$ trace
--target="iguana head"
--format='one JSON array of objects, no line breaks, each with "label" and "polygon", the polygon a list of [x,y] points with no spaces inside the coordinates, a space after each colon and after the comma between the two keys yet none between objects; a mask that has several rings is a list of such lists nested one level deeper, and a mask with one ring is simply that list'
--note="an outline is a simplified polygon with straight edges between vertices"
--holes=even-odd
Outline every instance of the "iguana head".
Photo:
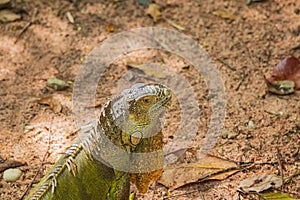
[{"label": "iguana head", "polygon": [[160,119],[164,113],[164,109],[167,105],[171,98],[172,94],[170,89],[163,85],[159,84],[149,84],[147,85],[139,83],[140,84],[136,84],[129,89],[124,90],[118,97],[114,98],[111,102],[110,113],[113,118],[114,123],[118,128],[122,130],[121,141],[123,146],[131,147],[137,145],[141,138],[151,137],[159,131],[160,131],[161,127]]},{"label": "iguana head", "polygon": [[134,152],[138,145],[147,138],[154,136],[161,131],[161,120],[164,110],[171,98],[171,90],[165,86],[160,84],[147,84],[147,85],[139,83],[124,91],[118,96],[114,98],[103,107],[98,120],[91,125],[95,128],[88,129],[82,143],[84,148],[92,157],[105,163],[109,166],[122,171],[129,171],[130,169],[128,152]]}]

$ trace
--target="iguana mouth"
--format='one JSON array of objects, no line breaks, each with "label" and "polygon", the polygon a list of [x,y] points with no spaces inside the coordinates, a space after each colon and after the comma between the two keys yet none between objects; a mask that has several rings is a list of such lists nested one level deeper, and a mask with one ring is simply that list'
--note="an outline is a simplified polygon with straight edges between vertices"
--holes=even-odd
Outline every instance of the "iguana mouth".
[{"label": "iguana mouth", "polygon": [[151,109],[150,112],[153,113],[158,112],[159,109],[161,109],[160,115],[162,114],[164,110],[160,108],[165,107],[165,108],[168,107],[170,104],[170,100],[172,96],[172,94],[171,89],[163,85],[157,84],[158,85],[154,85],[159,88],[157,96],[162,99],[156,103]]}]

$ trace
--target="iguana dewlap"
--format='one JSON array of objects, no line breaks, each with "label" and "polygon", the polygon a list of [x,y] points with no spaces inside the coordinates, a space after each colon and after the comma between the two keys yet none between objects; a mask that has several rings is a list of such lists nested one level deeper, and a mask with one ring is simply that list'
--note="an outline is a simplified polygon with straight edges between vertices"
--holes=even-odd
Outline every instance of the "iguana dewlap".
[{"label": "iguana dewlap", "polygon": [[[155,180],[161,175],[163,158],[162,154],[163,136],[161,130],[161,119],[165,107],[171,98],[171,90],[164,86],[159,84],[137,84],[128,89],[124,90],[121,94],[110,101],[103,107],[98,119],[81,128],[80,132],[81,138],[77,138],[74,143],[67,150],[33,190],[26,199],[31,199],[80,200],[83,199],[94,200],[111,199],[128,200],[130,191],[130,180],[136,185],[139,191],[145,193],[150,183]],[[145,157],[145,161],[134,158],[134,153],[141,153],[143,159],[143,155],[152,152],[158,152],[157,156]],[[155,167],[147,169],[143,167],[153,165]]]}]

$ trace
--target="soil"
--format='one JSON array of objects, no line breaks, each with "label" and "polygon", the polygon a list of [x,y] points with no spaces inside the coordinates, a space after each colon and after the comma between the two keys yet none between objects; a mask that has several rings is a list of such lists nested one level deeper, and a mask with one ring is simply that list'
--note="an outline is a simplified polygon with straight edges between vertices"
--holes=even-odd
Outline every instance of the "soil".
[{"label": "soil", "polygon": [[[35,176],[34,184],[38,182],[65,149],[76,138],[77,132],[76,120],[72,114],[72,98],[74,81],[82,63],[91,51],[106,39],[117,33],[140,27],[163,27],[181,32],[199,42],[208,53],[217,66],[225,86],[227,101],[225,125],[216,145],[209,154],[238,162],[264,163],[239,172],[223,180],[190,184],[174,190],[169,193],[167,188],[157,183],[152,184],[147,194],[137,194],[138,199],[258,199],[258,194],[245,194],[237,188],[242,180],[259,175],[270,174],[286,177],[294,175],[300,168],[300,94],[298,90],[293,95],[279,96],[267,92],[264,76],[269,76],[277,63],[291,54],[300,59],[300,49],[294,47],[300,44],[300,1],[296,0],[252,2],[249,6],[245,0],[196,1],[168,0],[155,2],[160,6],[163,17],[156,22],[146,13],[147,7],[140,4],[138,0],[114,0],[107,1],[85,0],[43,0],[37,1],[17,0],[12,2],[11,10],[21,15],[21,20],[0,25],[0,163],[6,160],[16,160],[26,164],[18,168],[24,173],[17,182],[7,182],[2,179],[3,172],[0,172],[0,200],[20,199]],[[192,66],[180,57],[163,51],[147,50],[136,53],[132,53],[114,62],[107,71],[104,79],[99,82],[97,93],[97,103],[102,104],[120,91],[115,84],[128,70],[125,62],[152,62],[167,66],[186,78],[193,86],[201,111],[199,119],[201,123],[199,133],[206,132],[209,123],[210,111],[209,95],[203,77],[197,76]],[[164,128],[166,143],[171,142],[181,117],[171,107]],[[294,176],[280,188],[270,190],[271,191],[286,193],[295,198],[300,198],[300,176]],[[47,87],[47,80],[54,76],[67,82],[72,86],[63,92]],[[38,103],[39,99],[46,96],[54,96],[63,108],[56,110]],[[192,143],[193,148],[197,148],[203,137],[199,136]],[[185,30],[178,30],[174,23],[181,26]],[[71,12],[74,22],[66,16]],[[255,127],[251,126],[252,121]]]}]

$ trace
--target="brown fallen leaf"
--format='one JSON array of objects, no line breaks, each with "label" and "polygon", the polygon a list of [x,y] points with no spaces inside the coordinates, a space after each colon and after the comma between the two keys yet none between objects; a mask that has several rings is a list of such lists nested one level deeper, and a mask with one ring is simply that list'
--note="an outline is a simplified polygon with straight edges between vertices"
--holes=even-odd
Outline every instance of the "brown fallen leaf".
[{"label": "brown fallen leaf", "polygon": [[131,62],[127,62],[127,67],[133,69],[139,70],[142,73],[148,76],[157,78],[162,79],[166,78],[166,74],[163,72],[164,68],[165,67],[161,66],[158,67],[154,65],[150,65],[142,64]]},{"label": "brown fallen leaf", "polygon": [[52,95],[48,96],[42,98],[38,100],[38,103],[41,104],[50,106],[51,109],[56,113],[57,113],[61,112],[62,108],[62,106],[59,100]]},{"label": "brown fallen leaf", "polygon": [[13,168],[23,166],[27,164],[25,163],[24,163],[14,160],[7,160],[3,163],[0,163],[0,173],[4,171],[9,168]]},{"label": "brown fallen leaf", "polygon": [[0,10],[0,21],[5,22],[12,22],[17,20],[21,18],[21,15],[17,14],[16,14],[10,10],[4,9],[5,10]]},{"label": "brown fallen leaf", "polygon": [[11,4],[10,0],[0,0],[0,9],[3,9],[9,7]]},{"label": "brown fallen leaf", "polygon": [[275,66],[271,75],[272,76],[267,79],[269,83],[273,84],[276,81],[293,81],[295,85],[294,89],[296,90],[300,88],[300,60],[292,56],[290,56],[284,59]]},{"label": "brown fallen leaf", "polygon": [[206,180],[222,180],[238,171],[238,165],[234,162],[210,155],[207,155],[200,159],[197,163],[181,164],[174,165],[166,167],[163,172],[158,182],[169,188],[175,189],[188,184]]},{"label": "brown fallen leaf", "polygon": [[252,177],[244,180],[240,182],[239,187],[243,192],[247,193],[254,192],[259,193],[263,191],[267,190],[271,188],[276,188],[281,187],[283,183],[282,178],[271,174],[269,175],[264,175]]},{"label": "brown fallen leaf", "polygon": [[156,4],[150,4],[146,11],[146,14],[151,16],[152,17],[154,22],[157,22],[160,17],[161,17],[160,6]]}]

